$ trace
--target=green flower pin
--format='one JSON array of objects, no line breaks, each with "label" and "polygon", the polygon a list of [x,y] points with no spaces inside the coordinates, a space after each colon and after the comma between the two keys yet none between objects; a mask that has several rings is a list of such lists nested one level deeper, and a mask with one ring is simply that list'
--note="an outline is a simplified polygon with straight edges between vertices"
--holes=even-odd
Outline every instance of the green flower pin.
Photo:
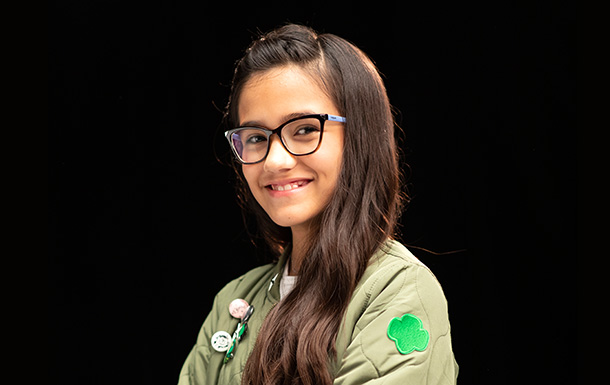
[{"label": "green flower pin", "polygon": [[426,349],[428,345],[430,336],[428,331],[424,329],[421,319],[414,315],[410,314],[406,314],[399,318],[395,317],[390,321],[387,333],[389,338],[394,341],[399,352],[405,355],[410,353],[415,350],[422,351]]}]

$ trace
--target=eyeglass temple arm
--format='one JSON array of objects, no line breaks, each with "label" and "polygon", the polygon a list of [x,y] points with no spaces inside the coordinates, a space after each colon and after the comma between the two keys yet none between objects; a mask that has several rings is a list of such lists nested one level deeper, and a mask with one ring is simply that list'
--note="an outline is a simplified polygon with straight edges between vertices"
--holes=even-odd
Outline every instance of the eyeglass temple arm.
[{"label": "eyeglass temple arm", "polygon": [[346,122],[346,118],[339,116],[327,114],[326,116],[327,120],[331,121],[344,122],[342,123]]}]

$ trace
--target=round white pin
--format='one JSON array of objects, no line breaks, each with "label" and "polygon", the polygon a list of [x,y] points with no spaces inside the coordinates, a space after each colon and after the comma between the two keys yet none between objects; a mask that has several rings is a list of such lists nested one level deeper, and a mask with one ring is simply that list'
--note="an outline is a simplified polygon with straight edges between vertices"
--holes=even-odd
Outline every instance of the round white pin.
[{"label": "round white pin", "polygon": [[235,299],[230,303],[229,307],[229,311],[230,313],[234,318],[241,319],[243,318],[246,312],[249,305],[245,300],[241,299]]},{"label": "round white pin", "polygon": [[228,350],[231,344],[232,340],[230,334],[224,331],[218,331],[211,337],[211,342],[213,349],[219,352],[224,352]]}]

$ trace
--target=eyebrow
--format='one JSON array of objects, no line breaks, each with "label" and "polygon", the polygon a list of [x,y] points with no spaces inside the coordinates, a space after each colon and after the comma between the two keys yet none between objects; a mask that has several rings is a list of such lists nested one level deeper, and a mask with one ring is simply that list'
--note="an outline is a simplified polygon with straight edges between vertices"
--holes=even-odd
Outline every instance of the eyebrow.
[{"label": "eyebrow", "polygon": [[[311,115],[316,113],[312,111],[300,111],[298,112],[294,112],[283,116],[281,120],[282,122],[286,122],[292,119],[298,118],[307,115]],[[263,123],[259,121],[254,120],[252,121],[247,121],[240,124],[240,127],[255,127],[268,128]]]}]

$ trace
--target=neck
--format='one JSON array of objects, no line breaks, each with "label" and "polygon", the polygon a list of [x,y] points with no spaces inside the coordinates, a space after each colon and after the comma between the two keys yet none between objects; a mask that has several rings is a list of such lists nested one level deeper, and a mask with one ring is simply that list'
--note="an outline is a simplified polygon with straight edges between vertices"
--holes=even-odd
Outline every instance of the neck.
[{"label": "neck", "polygon": [[309,228],[306,226],[295,226],[291,228],[292,232],[292,248],[289,267],[289,275],[298,275],[302,263],[305,258],[305,253],[307,248],[309,233]]}]

